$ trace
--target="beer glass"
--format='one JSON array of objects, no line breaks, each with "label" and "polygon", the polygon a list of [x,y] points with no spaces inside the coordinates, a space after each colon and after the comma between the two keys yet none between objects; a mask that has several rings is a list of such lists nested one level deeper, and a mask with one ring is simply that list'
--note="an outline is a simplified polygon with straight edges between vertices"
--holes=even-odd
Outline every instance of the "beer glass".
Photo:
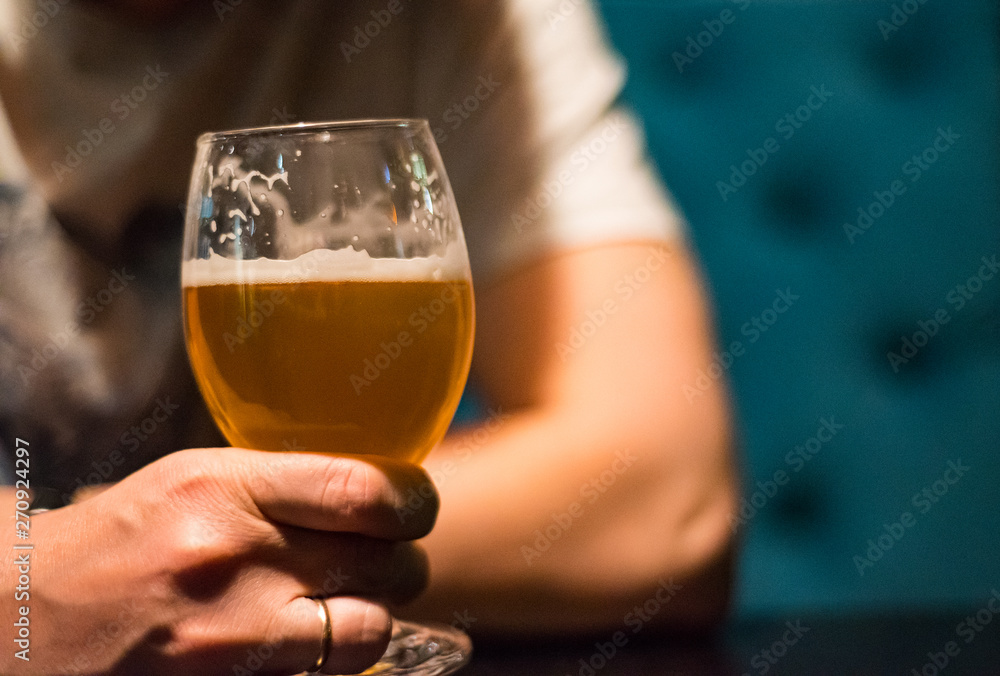
[{"label": "beer glass", "polygon": [[[202,394],[219,428],[234,446],[272,451],[376,454],[418,463],[443,437],[458,404],[469,369],[474,331],[473,295],[467,251],[455,201],[437,148],[426,121],[401,119],[294,125],[205,134],[199,138],[188,199],[182,267],[184,322],[189,359]],[[369,674],[447,674],[465,664],[472,649],[466,635],[449,627],[426,627],[396,620],[390,650]]]}]

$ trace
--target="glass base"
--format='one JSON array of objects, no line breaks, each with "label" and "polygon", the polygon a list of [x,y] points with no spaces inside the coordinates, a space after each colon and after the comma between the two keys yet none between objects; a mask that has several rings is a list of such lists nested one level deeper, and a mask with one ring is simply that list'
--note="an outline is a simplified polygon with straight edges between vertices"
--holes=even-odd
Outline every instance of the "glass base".
[{"label": "glass base", "polygon": [[465,633],[452,627],[438,624],[420,624],[394,619],[392,639],[386,652],[377,664],[363,672],[364,676],[381,675],[442,676],[456,672],[470,661],[472,650],[471,640]]}]

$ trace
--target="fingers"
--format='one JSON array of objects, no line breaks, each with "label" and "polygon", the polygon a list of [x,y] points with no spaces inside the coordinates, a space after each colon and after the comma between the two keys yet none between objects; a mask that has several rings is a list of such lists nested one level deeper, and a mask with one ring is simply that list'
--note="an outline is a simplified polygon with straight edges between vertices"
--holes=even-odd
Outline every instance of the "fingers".
[{"label": "fingers", "polygon": [[392,619],[388,610],[383,606],[358,599],[342,598],[325,599],[331,621],[332,637],[330,650],[321,672],[327,674],[357,673],[378,661],[385,651],[391,638],[392,626]]},{"label": "fingers", "polygon": [[[324,629],[317,604],[306,596],[329,596],[330,650],[323,673],[357,673],[381,657],[389,639],[391,620],[381,601],[403,602],[415,596],[427,582],[427,558],[419,547],[410,541],[427,534],[436,518],[438,499],[425,473],[415,466],[376,458],[270,453],[240,449],[195,449],[174,453],[137,472],[106,492],[54,514],[82,526],[62,530],[84,533],[88,523],[99,523],[106,533],[101,545],[109,554],[96,557],[84,549],[75,560],[88,579],[120,578],[123,598],[136,598],[139,610],[133,622],[138,638],[119,641],[107,658],[123,668],[117,673],[232,673],[238,665],[259,674],[299,673],[316,665]],[[95,601],[93,586],[67,581],[62,590],[69,602],[59,610],[75,625],[101,627],[107,623],[104,594]]]},{"label": "fingers", "polygon": [[395,544],[424,536],[432,526],[437,512],[438,498],[426,474],[417,466],[375,457],[337,457],[319,454],[271,453],[241,449],[195,449],[172,454],[158,462],[159,470],[145,479],[168,487],[168,498],[151,501],[153,506],[171,505],[171,511],[159,533],[161,552],[170,553],[175,578],[214,588],[213,578],[205,571],[228,575],[243,562],[255,560],[298,581],[300,595],[357,594],[399,602],[412,599],[425,587],[428,577],[426,556],[420,548]]},{"label": "fingers", "polygon": [[394,603],[405,603],[417,597],[426,587],[429,576],[428,558],[422,548],[414,543],[377,540],[351,534],[331,534],[285,527],[279,531],[280,541],[275,545],[273,566],[288,573],[300,583],[298,593],[304,596],[356,595],[381,599]]},{"label": "fingers", "polygon": [[312,670],[322,655],[324,661],[320,674],[347,674],[359,673],[376,662],[384,653],[391,637],[392,621],[388,610],[382,605],[361,599],[349,597],[338,597],[323,600],[329,613],[330,629],[329,646],[324,643],[324,618],[316,600],[299,597],[287,605],[276,621],[286,628],[285,634],[290,640],[282,641],[283,652],[282,659],[290,669]]},{"label": "fingers", "polygon": [[280,523],[314,530],[351,532],[387,540],[409,540],[421,538],[431,530],[437,515],[438,497],[428,476],[417,466],[374,456],[337,457],[318,454],[292,453],[272,453],[232,449],[245,463],[245,491],[264,517]]},{"label": "fingers", "polygon": [[324,601],[329,617],[329,635],[325,640],[325,616],[316,600],[304,597],[287,597],[276,605],[267,601],[246,604],[238,615],[226,618],[227,622],[195,623],[196,627],[182,626],[171,633],[172,643],[162,646],[152,646],[129,656],[114,673],[129,674],[215,674],[248,673],[267,675],[312,673],[322,657],[323,663],[320,674],[357,674],[373,664],[384,654],[391,636],[392,621],[388,610],[381,604],[355,597],[328,598]]},{"label": "fingers", "polygon": [[[210,587],[215,584],[205,570],[212,569],[226,576],[236,564],[234,557],[264,558],[259,562],[293,577],[301,584],[300,595],[358,594],[398,602],[410,601],[427,586],[427,558],[419,547],[392,545],[425,536],[436,518],[438,499],[428,477],[419,467],[372,456],[338,457],[318,454],[272,453],[242,449],[194,449],[173,454],[160,461],[161,473],[148,478],[170,486],[168,503],[174,508],[160,536],[168,539],[159,549],[175,553],[176,578]],[[206,523],[217,523],[218,527],[206,528]]]}]

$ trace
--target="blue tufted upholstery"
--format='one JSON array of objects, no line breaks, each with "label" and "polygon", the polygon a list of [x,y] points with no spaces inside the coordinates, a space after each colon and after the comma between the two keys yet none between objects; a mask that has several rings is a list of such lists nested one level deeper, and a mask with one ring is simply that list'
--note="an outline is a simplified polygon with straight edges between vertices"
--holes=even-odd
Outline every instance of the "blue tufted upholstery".
[{"label": "blue tufted upholstery", "polygon": [[[801,607],[882,610],[983,603],[1000,583],[1000,278],[982,262],[999,255],[1000,6],[994,0],[796,1],[604,1],[601,6],[613,39],[630,66],[627,100],[643,116],[654,160],[686,216],[716,304],[720,351],[741,347],[690,383],[692,397],[722,371],[731,381],[737,410],[747,499],[741,531],[744,535],[737,606],[740,613],[787,612]],[[992,279],[973,281],[966,292],[955,289],[980,273]],[[948,469],[948,461],[960,461],[969,471]],[[743,184],[730,166],[750,173]],[[796,298],[778,302],[779,290]]]}]

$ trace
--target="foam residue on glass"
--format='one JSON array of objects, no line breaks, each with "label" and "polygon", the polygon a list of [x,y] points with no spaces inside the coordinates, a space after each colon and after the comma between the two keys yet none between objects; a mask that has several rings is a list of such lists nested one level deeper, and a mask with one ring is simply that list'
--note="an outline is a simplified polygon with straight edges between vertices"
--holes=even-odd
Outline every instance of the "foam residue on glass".
[{"label": "foam residue on glass", "polygon": [[[282,148],[280,139],[269,146],[256,139],[213,148],[204,181],[200,214],[202,237],[191,256],[205,260],[215,255],[236,260],[272,259],[289,260],[316,249],[365,251],[371,258],[445,257],[445,246],[452,238],[457,213],[445,187],[420,150],[412,147],[398,148],[344,149],[334,141],[319,135],[316,143],[304,148]],[[359,174],[356,167],[377,166],[372,175]],[[244,166],[271,166],[274,171],[245,170]],[[377,162],[363,153],[383,153]]]},{"label": "foam residue on glass", "polygon": [[456,241],[450,244],[443,255],[408,258],[373,258],[366,252],[347,248],[338,250],[316,249],[291,260],[279,260],[264,258],[245,260],[225,257],[214,253],[206,258],[184,261],[182,268],[182,285],[186,287],[227,284],[293,283],[315,281],[329,282],[338,281],[456,281],[467,280],[469,272],[467,253],[463,242]]}]

